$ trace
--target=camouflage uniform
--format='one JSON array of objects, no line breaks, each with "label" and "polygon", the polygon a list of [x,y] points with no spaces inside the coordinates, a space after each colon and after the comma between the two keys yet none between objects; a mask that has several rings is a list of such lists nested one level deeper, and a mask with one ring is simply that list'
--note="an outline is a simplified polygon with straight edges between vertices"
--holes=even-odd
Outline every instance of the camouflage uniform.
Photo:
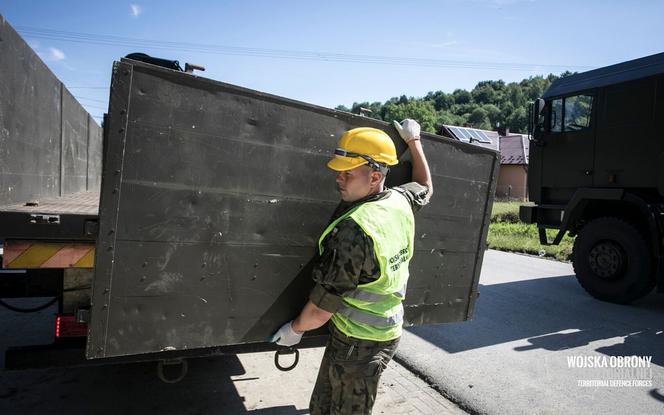
[{"label": "camouflage uniform", "polygon": [[[335,328],[334,324],[329,324],[330,334],[310,403],[310,411],[311,415],[326,414],[370,414],[376,397],[378,382],[383,371],[396,352],[399,339],[383,342],[363,340],[348,337]],[[310,295],[310,300],[320,308],[332,313],[336,312],[342,303],[342,293],[355,289],[358,285],[368,283],[380,278],[380,267],[376,258],[372,240],[351,218],[340,222],[325,238],[323,255],[319,258],[314,268],[312,276],[316,284]],[[406,197],[415,212],[428,203],[428,188],[417,183],[408,183],[376,195],[372,195],[352,203],[341,202],[335,211],[332,221],[357,204],[379,200],[388,196],[390,191],[397,191]]]}]

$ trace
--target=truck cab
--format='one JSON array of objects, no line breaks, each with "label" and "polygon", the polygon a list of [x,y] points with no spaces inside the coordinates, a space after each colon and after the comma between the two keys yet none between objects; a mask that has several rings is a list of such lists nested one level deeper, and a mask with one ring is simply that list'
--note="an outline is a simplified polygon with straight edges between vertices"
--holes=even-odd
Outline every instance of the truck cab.
[{"label": "truck cab", "polygon": [[[541,244],[558,244],[566,233],[576,236],[573,253],[573,263],[578,281],[592,295],[604,301],[627,303],[646,295],[657,285],[662,290],[662,224],[664,201],[664,134],[661,129],[664,118],[664,53],[654,55],[557,79],[531,109],[530,129],[532,136],[528,182],[529,196],[534,205],[520,206],[520,217],[523,222],[538,224]],[[558,229],[554,241],[548,241],[545,229]]]}]

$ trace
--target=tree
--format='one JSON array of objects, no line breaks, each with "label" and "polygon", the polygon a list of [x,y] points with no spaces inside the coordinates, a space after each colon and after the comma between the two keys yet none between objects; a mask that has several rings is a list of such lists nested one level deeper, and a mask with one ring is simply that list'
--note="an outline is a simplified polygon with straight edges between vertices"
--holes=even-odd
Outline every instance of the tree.
[{"label": "tree", "polygon": [[423,131],[431,132],[435,133],[437,115],[433,105],[430,101],[412,100],[405,104],[401,104],[389,103],[385,105],[385,113],[384,120],[390,122],[394,120],[401,121],[406,118],[411,118],[417,120],[420,124]]},{"label": "tree", "polygon": [[490,130],[491,128],[490,122],[488,116],[487,111],[481,107],[477,107],[476,109],[472,111],[468,117],[468,122],[475,128]]},{"label": "tree", "polygon": [[450,125],[455,126],[463,125],[465,121],[463,117],[448,111],[441,111],[437,113],[436,126],[436,132],[439,131],[442,125]]},{"label": "tree", "polygon": [[496,105],[490,104],[482,105],[482,109],[486,112],[489,126],[488,130],[493,130],[499,122],[502,126],[504,124],[504,120],[501,113],[500,109]]},{"label": "tree", "polygon": [[462,89],[456,89],[451,94],[440,91],[431,91],[422,98],[415,98],[404,95],[391,98],[383,104],[379,102],[354,103],[350,109],[342,105],[336,108],[357,113],[360,106],[372,110],[370,117],[387,121],[411,118],[418,120],[425,131],[435,132],[442,124],[451,125],[461,125],[469,123],[478,128],[495,129],[499,123],[513,131],[526,131],[528,122],[527,117],[528,103],[542,96],[544,92],[553,82],[561,77],[574,74],[568,71],[559,75],[535,76],[507,84],[501,80],[480,81],[470,92]]},{"label": "tree", "polygon": [[433,102],[434,107],[437,111],[446,110],[450,109],[454,103],[454,98],[451,94],[447,94],[442,91],[438,91],[434,92],[430,92],[425,96],[424,100]]},{"label": "tree", "polygon": [[527,116],[527,112],[525,108],[521,107],[514,110],[507,121],[507,126],[511,131],[516,132],[523,132],[527,131],[528,120]]},{"label": "tree", "polygon": [[454,102],[457,104],[467,104],[471,102],[472,101],[472,97],[470,93],[468,91],[460,89],[456,89],[453,93]]}]

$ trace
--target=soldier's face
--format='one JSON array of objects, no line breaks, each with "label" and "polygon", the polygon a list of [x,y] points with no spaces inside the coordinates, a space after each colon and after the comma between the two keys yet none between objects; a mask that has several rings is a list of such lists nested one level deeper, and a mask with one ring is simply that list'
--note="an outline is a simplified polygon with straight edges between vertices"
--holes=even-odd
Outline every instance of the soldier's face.
[{"label": "soldier's face", "polygon": [[376,191],[376,184],[380,182],[381,174],[374,171],[366,165],[362,165],[353,169],[345,171],[337,172],[336,179],[337,188],[343,201],[350,202],[354,202]]}]

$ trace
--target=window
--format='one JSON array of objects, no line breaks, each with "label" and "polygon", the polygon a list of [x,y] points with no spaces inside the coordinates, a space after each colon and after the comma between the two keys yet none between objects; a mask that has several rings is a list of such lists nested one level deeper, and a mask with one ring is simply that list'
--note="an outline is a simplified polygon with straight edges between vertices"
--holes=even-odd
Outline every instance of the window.
[{"label": "window", "polygon": [[593,97],[590,95],[579,95],[575,96],[557,99],[552,101],[551,106],[551,122],[550,132],[566,132],[577,131],[589,128],[591,125],[591,118]]},{"label": "window", "polygon": [[551,113],[551,127],[550,132],[562,132],[562,117],[563,99],[557,99],[552,102]]},{"label": "window", "polygon": [[593,97],[589,95],[579,95],[577,96],[569,97],[565,98],[564,109],[565,107],[564,128],[565,131],[575,131],[585,129],[590,127],[590,123]]}]

